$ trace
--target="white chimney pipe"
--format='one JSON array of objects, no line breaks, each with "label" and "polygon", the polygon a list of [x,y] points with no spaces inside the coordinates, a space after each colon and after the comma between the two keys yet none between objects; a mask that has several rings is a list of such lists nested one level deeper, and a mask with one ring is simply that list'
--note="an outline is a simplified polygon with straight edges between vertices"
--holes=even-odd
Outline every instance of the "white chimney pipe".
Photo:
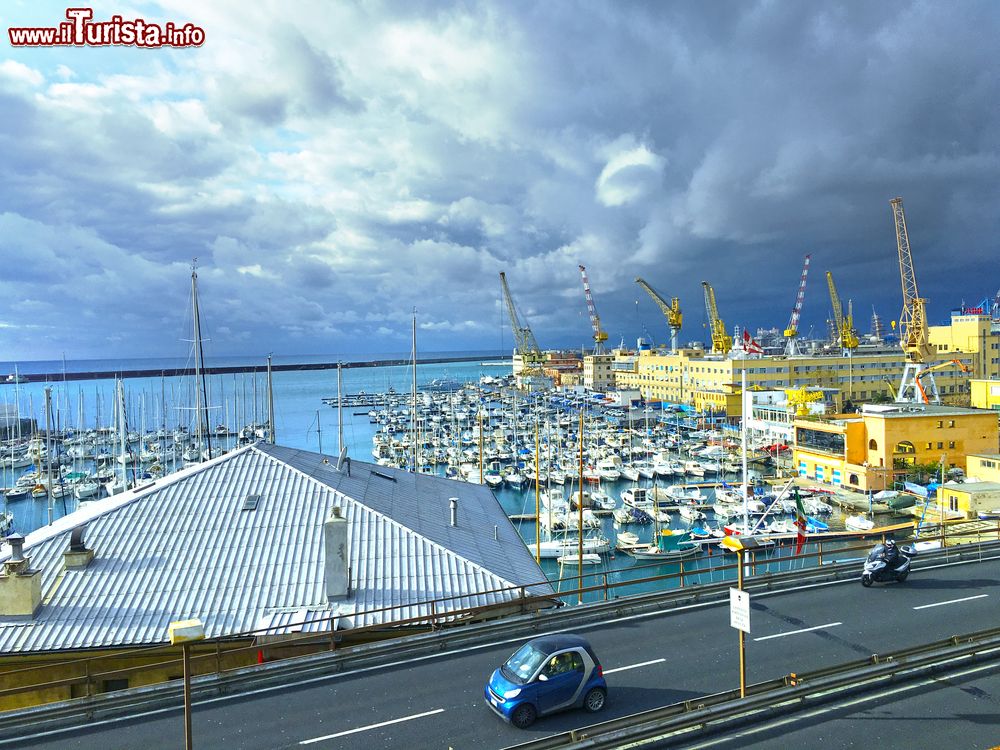
[{"label": "white chimney pipe", "polygon": [[456,528],[457,524],[457,515],[458,497],[451,497],[449,503],[450,501],[450,512],[451,526]]},{"label": "white chimney pipe", "polygon": [[332,514],[324,523],[325,573],[326,592],[328,600],[347,598],[350,589],[349,572],[348,537],[348,521],[342,514],[340,506],[334,506]]}]

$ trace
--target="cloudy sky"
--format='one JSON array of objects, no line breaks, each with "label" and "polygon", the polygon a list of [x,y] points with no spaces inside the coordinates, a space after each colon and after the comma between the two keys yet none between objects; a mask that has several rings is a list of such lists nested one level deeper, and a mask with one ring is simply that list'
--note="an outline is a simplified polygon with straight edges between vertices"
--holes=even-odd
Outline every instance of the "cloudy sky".
[{"label": "cloudy sky", "polygon": [[[663,294],[680,296],[686,317],[682,340],[704,339],[701,280],[713,282],[726,325],[785,326],[805,253],[813,253],[802,328],[821,330],[830,308],[823,273],[832,269],[842,297],[853,299],[864,332],[873,304],[886,320],[898,317],[901,299],[890,198],[903,196],[920,289],[936,322],[952,307],[998,292],[1000,91],[995,42],[1000,13],[996,2],[545,2],[311,2],[172,0],[152,3],[94,2],[94,17],[197,24],[207,36],[199,49],[15,48],[4,38],[0,71],[0,360],[184,355],[190,332],[190,263],[197,256],[202,314],[215,354],[345,354],[407,350],[412,308],[417,310],[421,350],[509,347],[497,281],[501,269],[543,347],[583,346],[590,334],[577,264],[586,264],[602,318],[613,342],[649,331],[658,342],[668,338],[664,319],[633,281],[641,275]],[[3,0],[2,27],[56,26],[67,7],[46,0]]]}]

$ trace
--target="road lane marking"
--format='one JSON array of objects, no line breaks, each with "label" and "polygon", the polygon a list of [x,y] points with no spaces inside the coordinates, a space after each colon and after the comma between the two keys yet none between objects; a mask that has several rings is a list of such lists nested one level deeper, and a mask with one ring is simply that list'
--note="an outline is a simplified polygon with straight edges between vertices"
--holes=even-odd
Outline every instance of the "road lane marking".
[{"label": "road lane marking", "polygon": [[662,663],[666,661],[665,657],[631,665],[619,667],[612,669],[606,669],[602,671],[604,675],[641,667],[654,664]]},{"label": "road lane marking", "polygon": [[[603,619],[591,624],[580,624],[546,630],[546,634],[572,633],[626,623],[724,606],[725,599],[686,603],[665,611],[661,609]],[[193,705],[206,706],[239,701],[258,696],[281,692],[288,689],[287,683],[243,690],[234,693],[207,698],[197,697]],[[385,665],[377,664],[298,680],[295,685],[300,687],[344,680],[348,678],[363,675],[383,669]],[[87,727],[91,729],[101,726],[108,726],[138,719],[175,713],[181,710],[178,706],[163,707],[88,722]],[[920,566],[921,571],[945,569],[997,561],[1000,557],[994,556],[971,560],[961,560],[941,562]],[[527,636],[519,635],[487,643],[462,646],[464,654],[491,649],[504,645],[524,642]],[[40,731],[17,737],[18,741],[41,739],[76,732],[78,727],[69,726]],[[793,590],[799,592],[829,588],[852,583],[854,578],[803,584]],[[457,652],[446,650],[406,659],[402,663],[413,664],[455,656]],[[780,590],[755,592],[758,597],[776,596],[787,592]],[[6,740],[0,739],[0,747],[12,744]]]},{"label": "road lane marking", "polygon": [[840,622],[833,622],[822,625],[786,632],[755,638],[752,640],[756,641],[760,641],[797,634],[828,628],[843,624]]},{"label": "road lane marking", "polygon": [[989,594],[981,594],[962,598],[918,606],[914,606],[913,609],[917,610],[934,607],[974,600],[984,598],[989,596]]},{"label": "road lane marking", "polygon": [[370,730],[423,717],[440,713],[445,709],[436,709],[429,711],[420,713],[375,724],[344,731],[320,737],[304,740],[299,742],[300,745],[306,745],[343,736]]}]

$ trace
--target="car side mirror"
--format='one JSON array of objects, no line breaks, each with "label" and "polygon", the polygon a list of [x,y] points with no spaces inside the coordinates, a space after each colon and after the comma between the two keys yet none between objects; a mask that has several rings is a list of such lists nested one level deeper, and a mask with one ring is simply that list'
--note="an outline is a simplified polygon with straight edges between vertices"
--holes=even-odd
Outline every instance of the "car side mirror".
[{"label": "car side mirror", "polygon": [[547,675],[543,673],[542,673],[538,675],[538,680],[541,681],[546,681],[549,679]]}]

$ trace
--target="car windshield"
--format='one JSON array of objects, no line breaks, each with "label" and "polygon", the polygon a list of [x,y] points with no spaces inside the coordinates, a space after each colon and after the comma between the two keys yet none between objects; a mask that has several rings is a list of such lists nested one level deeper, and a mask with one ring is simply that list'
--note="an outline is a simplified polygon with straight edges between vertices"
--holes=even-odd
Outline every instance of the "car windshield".
[{"label": "car windshield", "polygon": [[501,667],[501,672],[505,678],[516,684],[525,684],[541,665],[548,655],[533,646],[529,643],[524,645],[507,660]]}]

